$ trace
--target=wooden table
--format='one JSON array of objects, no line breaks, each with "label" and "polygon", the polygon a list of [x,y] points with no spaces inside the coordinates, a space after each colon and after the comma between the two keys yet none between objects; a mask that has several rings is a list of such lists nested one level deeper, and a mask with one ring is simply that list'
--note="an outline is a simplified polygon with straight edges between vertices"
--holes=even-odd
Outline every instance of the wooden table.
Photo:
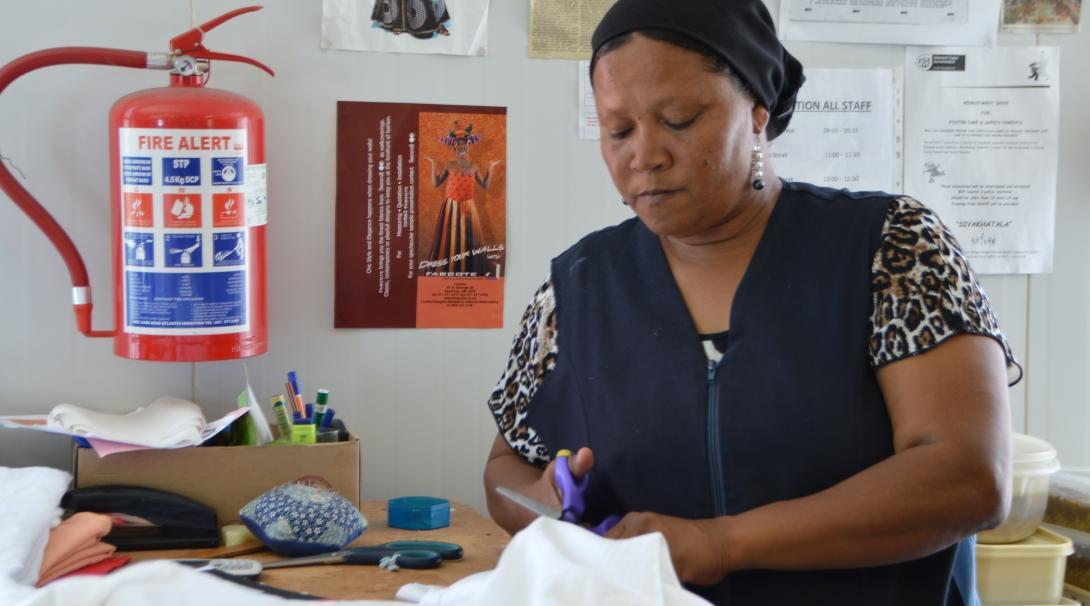
[{"label": "wooden table", "polygon": [[[440,567],[428,570],[414,570],[402,569],[392,572],[368,565],[321,565],[267,570],[262,573],[258,580],[273,587],[337,599],[378,599],[393,600],[398,589],[408,583],[421,583],[445,586],[474,573],[495,568],[500,554],[511,537],[493,522],[466,504],[451,502],[451,526],[431,531],[413,531],[389,528],[386,523],[387,511],[386,500],[364,501],[360,509],[368,521],[368,528],[353,546],[371,545],[398,540],[442,541],[456,543],[464,548],[464,556],[461,560],[444,561]],[[200,558],[219,557],[220,549],[194,549],[187,550],[127,552],[136,561],[167,558]],[[281,558],[272,552],[262,551],[242,558],[266,561]]]}]

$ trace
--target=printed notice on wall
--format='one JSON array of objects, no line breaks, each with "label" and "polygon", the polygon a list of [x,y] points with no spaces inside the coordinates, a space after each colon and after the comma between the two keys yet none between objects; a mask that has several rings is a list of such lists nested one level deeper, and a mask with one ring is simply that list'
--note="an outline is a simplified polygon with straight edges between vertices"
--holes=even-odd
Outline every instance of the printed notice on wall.
[{"label": "printed notice on wall", "polygon": [[579,75],[578,130],[579,138],[583,140],[600,140],[600,125],[596,108],[594,93],[589,70],[590,60],[580,60],[578,64]]},{"label": "printed notice on wall", "polygon": [[889,69],[809,69],[804,87],[799,91],[792,119],[786,131],[769,145],[769,155],[777,175],[785,179],[809,182],[829,187],[871,191],[899,192],[901,188],[900,129],[902,111],[898,73]]},{"label": "printed notice on wall", "polygon": [[591,36],[608,9],[614,4],[615,0],[531,0],[531,7],[529,41],[529,58],[577,59],[589,59],[591,55]]},{"label": "printed notice on wall", "polygon": [[338,103],[335,328],[501,328],[503,323],[504,278],[506,250],[506,108],[342,101]]},{"label": "printed notice on wall", "polygon": [[323,0],[322,11],[321,45],[323,49],[412,53],[467,55],[486,55],[488,48],[488,22],[489,0],[456,0],[448,2],[444,0]]},{"label": "printed notice on wall", "polygon": [[1052,268],[1058,151],[1059,49],[1040,47],[952,48],[909,47],[906,52],[905,175],[906,192],[937,211],[952,230],[975,271],[989,274],[1050,272]]},{"label": "printed notice on wall", "polygon": [[783,0],[780,4],[779,35],[784,40],[884,44],[982,45],[995,43],[999,15],[999,0]]}]

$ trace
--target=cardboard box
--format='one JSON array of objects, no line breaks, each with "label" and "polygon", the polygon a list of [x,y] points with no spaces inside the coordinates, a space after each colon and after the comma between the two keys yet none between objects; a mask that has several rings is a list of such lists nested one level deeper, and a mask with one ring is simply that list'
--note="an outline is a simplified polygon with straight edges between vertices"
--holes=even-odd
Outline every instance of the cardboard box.
[{"label": "cardboard box", "polygon": [[238,521],[239,511],[246,503],[275,486],[285,483],[299,481],[333,489],[358,507],[360,500],[360,447],[358,437],[350,433],[347,441],[309,445],[210,446],[165,450],[149,450],[119,453],[100,459],[92,449],[74,448],[73,473],[75,488],[102,485],[130,485],[169,491],[195,500],[217,510],[220,525]]}]

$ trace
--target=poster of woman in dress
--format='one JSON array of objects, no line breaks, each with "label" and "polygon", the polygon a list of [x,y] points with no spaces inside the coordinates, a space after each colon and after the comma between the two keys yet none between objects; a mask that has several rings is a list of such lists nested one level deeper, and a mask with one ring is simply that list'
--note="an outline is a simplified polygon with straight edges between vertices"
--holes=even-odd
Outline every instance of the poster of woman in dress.
[{"label": "poster of woman in dress", "polygon": [[451,54],[460,55],[487,55],[487,28],[489,0],[323,0],[322,47],[340,50]]},{"label": "poster of woman in dress", "polygon": [[506,222],[506,108],[500,107],[358,102],[338,102],[335,328],[502,328],[507,245]]},{"label": "poster of woman in dress", "polygon": [[[480,277],[487,275],[499,276],[502,271],[503,244],[495,244],[486,227],[476,199],[484,197],[492,181],[494,171],[503,162],[499,159],[490,159],[485,169],[469,157],[470,147],[482,142],[479,128],[475,130],[473,123],[464,123],[455,119],[448,133],[439,138],[440,143],[451,148],[455,156],[444,162],[425,155],[423,189],[429,184],[444,191],[431,242],[421,240],[421,256],[429,265],[425,275],[458,275]],[[426,215],[433,205],[427,203],[429,196],[422,191],[423,208]],[[433,115],[422,115],[422,127],[426,121],[433,122]]]}]

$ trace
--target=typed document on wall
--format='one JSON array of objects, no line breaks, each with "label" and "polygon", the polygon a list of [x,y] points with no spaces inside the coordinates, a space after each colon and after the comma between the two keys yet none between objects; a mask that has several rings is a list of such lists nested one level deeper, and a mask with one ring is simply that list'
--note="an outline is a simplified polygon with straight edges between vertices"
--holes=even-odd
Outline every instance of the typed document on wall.
[{"label": "typed document on wall", "polygon": [[1052,271],[1058,152],[1059,102],[1059,50],[1052,47],[911,47],[906,50],[905,192],[937,211],[944,222],[952,230],[975,271],[982,274],[1045,273]]}]

